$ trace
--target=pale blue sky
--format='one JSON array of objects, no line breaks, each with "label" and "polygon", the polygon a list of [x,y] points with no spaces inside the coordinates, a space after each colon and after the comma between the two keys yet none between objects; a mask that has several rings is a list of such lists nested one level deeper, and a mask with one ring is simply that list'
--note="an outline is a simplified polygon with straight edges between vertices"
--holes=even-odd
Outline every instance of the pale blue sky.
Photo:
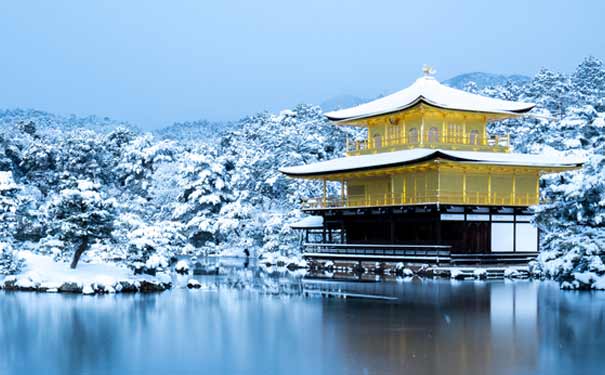
[{"label": "pale blue sky", "polygon": [[18,0],[0,2],[0,108],[26,107],[59,113],[96,114],[128,121],[148,129],[180,121],[200,119],[232,120],[263,110],[277,111],[302,102],[318,103],[330,97],[343,94],[371,97],[403,88],[420,75],[421,66],[426,63],[436,67],[439,80],[470,71],[533,74],[542,66],[570,73],[587,54],[605,58],[604,1],[542,1],[510,0],[497,3],[490,1],[408,1],[306,0],[209,1],[201,0],[149,1]]}]

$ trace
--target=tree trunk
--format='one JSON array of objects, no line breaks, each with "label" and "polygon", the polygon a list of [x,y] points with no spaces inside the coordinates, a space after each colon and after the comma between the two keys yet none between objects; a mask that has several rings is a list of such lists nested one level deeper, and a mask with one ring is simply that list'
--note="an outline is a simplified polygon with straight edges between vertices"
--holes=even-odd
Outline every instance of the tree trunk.
[{"label": "tree trunk", "polygon": [[70,267],[71,269],[75,269],[78,263],[81,256],[88,247],[88,240],[87,238],[83,240],[74,254]]}]

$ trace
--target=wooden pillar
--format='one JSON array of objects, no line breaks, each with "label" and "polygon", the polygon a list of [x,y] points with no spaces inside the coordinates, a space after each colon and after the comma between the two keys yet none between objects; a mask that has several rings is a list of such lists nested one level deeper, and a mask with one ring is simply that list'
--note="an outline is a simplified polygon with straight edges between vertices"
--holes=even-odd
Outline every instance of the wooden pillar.
[{"label": "wooden pillar", "polygon": [[516,176],[515,172],[513,172],[512,179],[512,190],[511,205],[514,205],[516,201]]},{"label": "wooden pillar", "polygon": [[327,183],[325,177],[323,180],[323,200],[322,198],[323,204],[324,209],[327,205]]},{"label": "wooden pillar", "polygon": [[421,119],[420,136],[420,140],[419,140],[420,145],[424,144],[424,116],[425,118],[424,113],[425,112],[421,111]]},{"label": "wooden pillar", "polygon": [[392,205],[393,204],[395,203],[395,192],[394,179],[394,175],[390,175],[390,180],[391,184],[390,189],[390,194],[389,201],[388,203]]},{"label": "wooden pillar", "polygon": [[492,203],[492,193],[491,195],[492,187],[491,172],[488,168],[488,195],[487,202],[488,204]]},{"label": "wooden pillar", "polygon": [[403,180],[402,199],[402,203],[406,203],[406,195],[407,179],[407,175],[404,174],[403,176]]},{"label": "wooden pillar", "polygon": [[[441,181],[441,175],[439,163],[437,166],[436,172],[437,174],[437,185],[436,198],[438,203],[440,203],[440,199]],[[436,163],[437,163],[439,162],[437,160]]]},{"label": "wooden pillar", "polygon": [[417,193],[417,185],[416,172],[414,172],[413,179],[413,183],[414,187],[412,197],[412,202],[416,203]]},{"label": "wooden pillar", "polygon": [[441,245],[442,243],[441,222],[440,211],[438,209],[434,220],[435,229],[434,227],[435,233],[435,237],[438,245]]},{"label": "wooden pillar", "polygon": [[482,142],[480,142],[484,145],[487,145],[487,116],[483,116],[483,133]]},{"label": "wooden pillar", "polygon": [[466,115],[464,115],[463,118],[463,137],[462,144],[468,144],[467,135],[467,130]]},{"label": "wooden pillar", "polygon": [[463,176],[463,188],[462,186],[463,194],[463,203],[466,203],[467,199],[467,191],[466,170],[464,169],[462,170]]},{"label": "wooden pillar", "polygon": [[342,207],[346,207],[347,205],[345,194],[345,182],[344,178],[341,178],[341,203]]},{"label": "wooden pillar", "polygon": [[446,119],[447,115],[444,114],[443,116],[442,125],[442,130],[440,134],[439,135],[439,142],[442,143],[447,143],[447,124]]},{"label": "wooden pillar", "polygon": [[538,171],[536,174],[536,200],[535,204],[539,204],[539,200],[540,196],[539,187],[540,175]]}]

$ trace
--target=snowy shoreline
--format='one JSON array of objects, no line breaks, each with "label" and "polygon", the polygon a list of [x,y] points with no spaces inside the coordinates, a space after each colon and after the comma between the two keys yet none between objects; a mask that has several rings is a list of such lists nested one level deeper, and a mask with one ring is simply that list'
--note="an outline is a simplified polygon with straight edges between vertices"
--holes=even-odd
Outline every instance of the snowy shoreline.
[{"label": "snowy shoreline", "polygon": [[[70,269],[68,263],[55,261],[52,257],[35,254],[29,251],[21,251],[19,255],[24,263],[23,270],[19,274],[0,277],[0,290],[54,293],[69,293],[89,295],[123,293],[146,293],[161,292],[179,286],[191,289],[208,289],[192,277],[185,283],[174,283],[170,271],[159,272],[155,275],[137,274],[129,268],[115,264],[82,262],[77,269]],[[268,257],[266,253],[257,263],[264,272],[271,273],[275,271],[331,279],[336,275],[363,275],[368,279],[388,280],[394,277],[430,279],[473,280],[521,280],[526,279],[542,281],[551,280],[548,276],[532,266],[516,265],[501,266],[493,265],[454,266],[442,265],[366,262],[362,266],[328,261],[311,261],[307,262],[296,257],[289,257],[272,254]],[[605,290],[605,278],[593,273],[576,273],[573,280],[560,282],[561,289],[585,290]],[[176,278],[196,275],[188,260],[182,259],[173,266]]]},{"label": "snowy shoreline", "polygon": [[159,292],[172,288],[172,282],[169,274],[159,274],[155,276],[147,275],[134,275],[132,271],[124,267],[103,263],[81,263],[77,269],[70,269],[68,263],[56,262],[47,256],[37,255],[24,250],[20,255],[25,260],[25,269],[21,274],[6,276],[0,283],[0,289],[11,291],[27,291],[93,294],[118,293],[140,293]]}]

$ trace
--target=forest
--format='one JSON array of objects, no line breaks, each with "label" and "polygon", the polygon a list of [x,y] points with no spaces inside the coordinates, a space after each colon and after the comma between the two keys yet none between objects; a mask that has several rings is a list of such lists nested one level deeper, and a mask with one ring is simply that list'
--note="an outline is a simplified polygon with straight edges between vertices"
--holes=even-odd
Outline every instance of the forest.
[{"label": "forest", "polygon": [[[302,198],[319,195],[321,187],[311,182],[290,179],[279,173],[277,168],[336,158],[343,154],[346,137],[363,138],[364,133],[335,126],[326,120],[319,106],[302,104],[276,114],[263,112],[226,124],[203,121],[181,124],[152,133],[107,118],[52,115],[44,112],[18,109],[0,111],[0,274],[17,274],[23,268],[20,251],[28,251],[68,262],[101,262],[123,264],[135,269],[162,270],[176,255],[242,255],[247,252],[272,263],[278,259],[296,259],[299,255],[299,237],[288,225],[305,216],[299,209]],[[534,276],[559,280],[564,288],[604,288],[605,228],[605,68],[600,60],[589,56],[569,75],[543,68],[528,81],[508,81],[480,89],[472,81],[464,83],[465,90],[499,98],[537,103],[534,116],[489,124],[491,132],[511,134],[513,152],[582,155],[587,161],[583,169],[543,178],[541,182],[543,204],[535,208],[535,222],[541,231],[541,255],[530,265]]]}]

